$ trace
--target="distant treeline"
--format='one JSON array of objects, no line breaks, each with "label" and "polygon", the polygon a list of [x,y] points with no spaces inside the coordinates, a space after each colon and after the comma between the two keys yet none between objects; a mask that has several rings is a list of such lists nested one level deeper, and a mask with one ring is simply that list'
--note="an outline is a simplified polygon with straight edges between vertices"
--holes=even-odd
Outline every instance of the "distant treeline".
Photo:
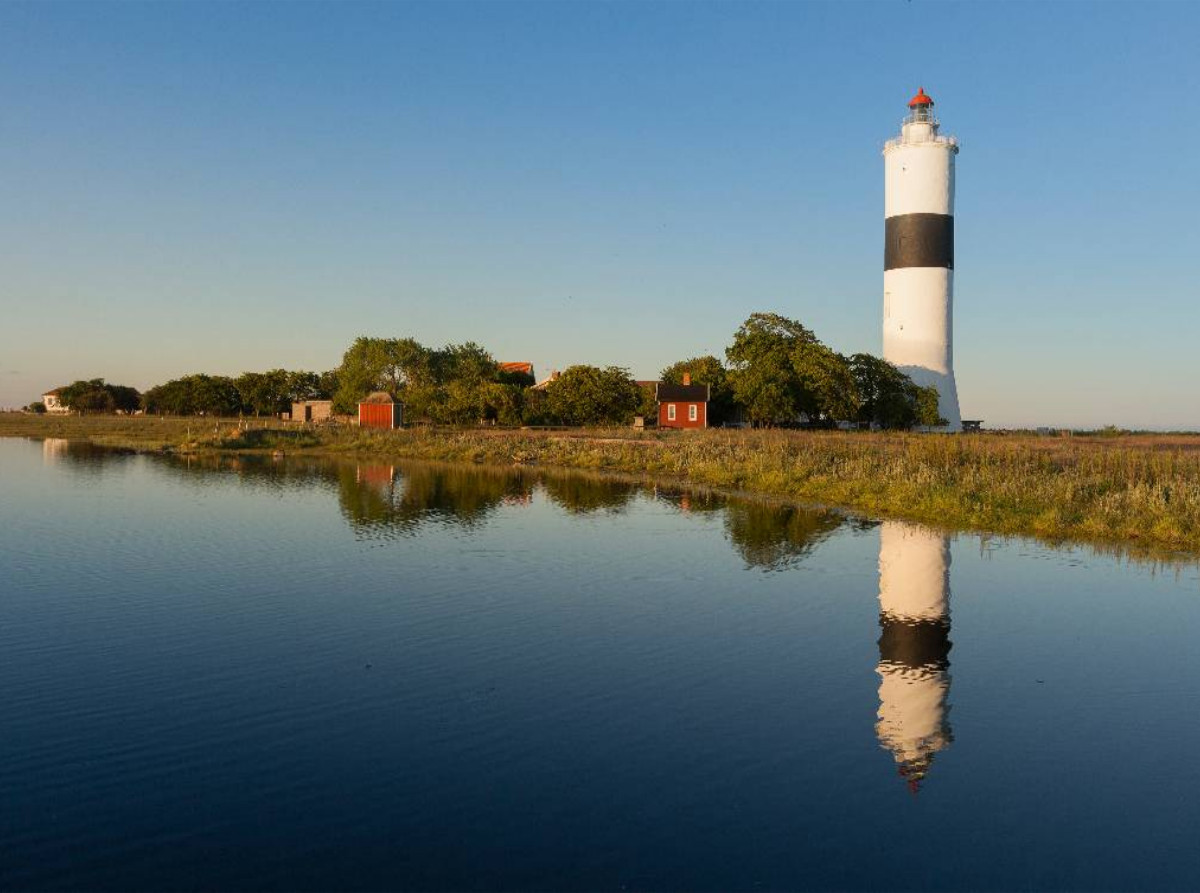
[{"label": "distant treeline", "polygon": [[[289,411],[293,401],[331,399],[336,413],[352,415],[365,395],[382,389],[404,403],[407,419],[441,424],[562,425],[609,425],[629,423],[635,415],[657,416],[653,388],[639,387],[625,368],[574,365],[541,388],[525,373],[505,371],[486,349],[472,342],[431,349],[410,338],[362,337],[349,346],[338,369],[320,373],[277,369],[232,377],[195,374],[166,382],[139,395],[133,388],[107,384],[101,379],[77,382],[59,392],[59,402],[77,412],[143,411],[176,415],[273,415]],[[711,355],[675,361],[660,372],[662,382],[681,383],[686,373],[694,384],[710,385],[709,423],[742,422],[758,426],[859,422],[890,428],[945,424],[937,415],[937,389],[919,387],[891,363],[863,352],[847,357],[828,348],[803,324],[775,314],[754,313],[738,329],[723,361]]]},{"label": "distant treeline", "polygon": [[322,373],[277,369],[261,373],[247,372],[235,378],[198,374],[186,376],[149,389],[143,396],[143,408],[150,413],[181,415],[201,414],[227,416],[245,415],[269,416],[291,411],[292,402],[316,399],[328,399],[337,386],[336,370]]}]

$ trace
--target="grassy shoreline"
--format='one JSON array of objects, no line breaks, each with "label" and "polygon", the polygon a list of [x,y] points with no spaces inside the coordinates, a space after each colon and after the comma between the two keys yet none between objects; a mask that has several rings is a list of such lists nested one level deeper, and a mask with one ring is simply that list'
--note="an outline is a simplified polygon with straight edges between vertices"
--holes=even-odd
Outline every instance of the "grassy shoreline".
[{"label": "grassy shoreline", "polygon": [[553,431],[427,430],[376,432],[341,427],[304,429],[266,421],[94,417],[53,418],[0,413],[0,436],[59,437],[140,450],[303,453],[547,467],[612,473],[724,491],[756,493],[784,499],[842,507],[860,513],[988,533],[1035,536],[1042,539],[1120,543],[1150,552],[1200,554],[1200,436],[1174,435],[1057,438],[985,435],[955,436],[777,431],[636,432],[625,429]]}]

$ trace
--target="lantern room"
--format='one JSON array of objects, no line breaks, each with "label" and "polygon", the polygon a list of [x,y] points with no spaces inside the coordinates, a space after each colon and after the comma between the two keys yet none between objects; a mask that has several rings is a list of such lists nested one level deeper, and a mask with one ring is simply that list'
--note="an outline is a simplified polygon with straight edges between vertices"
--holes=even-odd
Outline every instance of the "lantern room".
[{"label": "lantern room", "polygon": [[933,113],[934,100],[924,92],[923,87],[919,87],[918,93],[908,102],[910,114],[904,123],[917,123],[936,124]]}]

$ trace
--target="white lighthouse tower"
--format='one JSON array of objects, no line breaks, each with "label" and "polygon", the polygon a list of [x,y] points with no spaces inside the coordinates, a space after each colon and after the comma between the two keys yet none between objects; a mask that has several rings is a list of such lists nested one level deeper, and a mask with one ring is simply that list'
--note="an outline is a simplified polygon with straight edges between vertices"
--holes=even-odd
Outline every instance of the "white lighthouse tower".
[{"label": "white lighthouse tower", "polygon": [[903,122],[900,136],[885,143],[885,251],[883,356],[921,386],[935,385],[939,394],[939,411],[950,431],[961,431],[961,419],[953,370],[952,342],[954,173],[957,139],[939,134],[939,124],[933,113],[934,102],[921,88],[909,103],[910,113]]},{"label": "white lighthouse tower", "polygon": [[876,733],[881,745],[892,753],[899,773],[915,794],[936,755],[953,741],[948,718],[950,630],[949,542],[947,535],[914,525],[884,521],[880,533],[880,657],[876,672],[880,680]]}]

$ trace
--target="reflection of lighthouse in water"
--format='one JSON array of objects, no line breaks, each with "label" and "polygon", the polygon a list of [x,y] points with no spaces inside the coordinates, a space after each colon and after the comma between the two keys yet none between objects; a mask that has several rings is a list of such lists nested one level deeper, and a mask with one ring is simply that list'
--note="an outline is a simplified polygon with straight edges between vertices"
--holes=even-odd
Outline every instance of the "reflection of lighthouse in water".
[{"label": "reflection of lighthouse in water", "polygon": [[881,528],[880,559],[880,619],[879,706],[876,730],[881,745],[893,753],[900,775],[907,779],[910,789],[916,792],[935,755],[953,741],[948,716],[950,630],[949,607],[949,578],[950,556],[948,537],[924,528],[884,521]]}]

